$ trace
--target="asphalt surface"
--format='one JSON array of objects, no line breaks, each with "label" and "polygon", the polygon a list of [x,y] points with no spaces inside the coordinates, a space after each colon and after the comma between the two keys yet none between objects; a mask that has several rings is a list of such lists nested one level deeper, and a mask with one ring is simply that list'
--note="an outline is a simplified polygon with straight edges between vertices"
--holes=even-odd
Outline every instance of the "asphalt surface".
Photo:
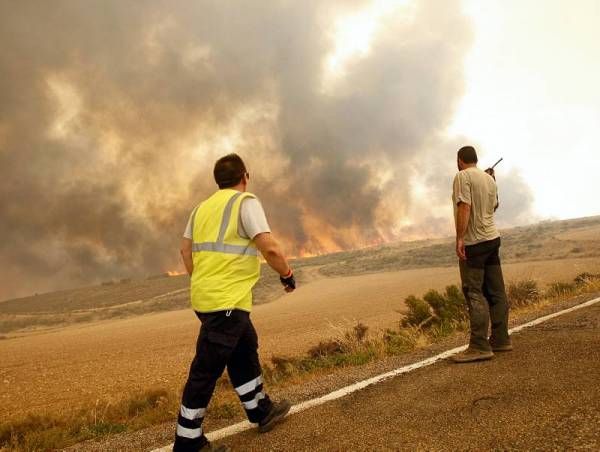
[{"label": "asphalt surface", "polygon": [[366,389],[344,398],[289,417],[272,432],[261,435],[252,430],[220,441],[230,445],[234,451],[251,450],[261,451],[374,450],[600,450],[600,303],[513,335],[514,351],[497,355],[492,361],[468,364],[439,363]]}]

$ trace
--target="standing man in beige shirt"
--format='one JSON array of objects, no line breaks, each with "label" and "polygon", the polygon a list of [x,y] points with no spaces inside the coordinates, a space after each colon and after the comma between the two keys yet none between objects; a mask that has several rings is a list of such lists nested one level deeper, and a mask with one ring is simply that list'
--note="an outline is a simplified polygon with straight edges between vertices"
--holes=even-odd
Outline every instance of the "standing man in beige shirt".
[{"label": "standing man in beige shirt", "polygon": [[[490,359],[494,356],[494,352],[511,351],[512,347],[508,333],[508,304],[499,256],[500,236],[494,222],[494,213],[498,207],[497,188],[493,170],[483,171],[477,167],[478,158],[475,149],[469,145],[458,150],[457,162],[459,171],[454,179],[453,190],[453,200],[456,229],[456,252],[458,256],[462,286],[469,312],[471,332],[469,346],[466,351],[454,357],[455,362],[469,362]],[[491,337],[487,338],[491,319]]]}]

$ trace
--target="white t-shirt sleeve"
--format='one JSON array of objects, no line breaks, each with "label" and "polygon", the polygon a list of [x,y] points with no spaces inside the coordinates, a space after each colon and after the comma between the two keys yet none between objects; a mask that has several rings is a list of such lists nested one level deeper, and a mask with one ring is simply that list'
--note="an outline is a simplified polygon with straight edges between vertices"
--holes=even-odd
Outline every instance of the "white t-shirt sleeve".
[{"label": "white t-shirt sleeve", "polygon": [[255,198],[248,198],[243,201],[241,206],[239,232],[242,237],[253,239],[259,234],[262,233],[271,232],[264,210],[259,200]]},{"label": "white t-shirt sleeve", "polygon": [[470,205],[472,204],[471,185],[471,179],[467,171],[460,171],[456,176],[454,182],[454,200],[456,204],[461,203],[461,202]]},{"label": "white t-shirt sleeve", "polygon": [[184,232],[183,237],[191,240],[192,238],[193,240],[192,223],[192,219],[193,211],[188,220],[188,222],[186,228]]}]

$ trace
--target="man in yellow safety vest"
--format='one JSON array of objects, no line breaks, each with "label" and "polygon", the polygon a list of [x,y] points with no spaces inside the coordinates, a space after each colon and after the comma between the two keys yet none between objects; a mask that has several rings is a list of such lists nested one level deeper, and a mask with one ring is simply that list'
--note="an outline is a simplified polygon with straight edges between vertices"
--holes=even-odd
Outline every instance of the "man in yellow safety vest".
[{"label": "man in yellow safety vest", "polygon": [[259,251],[268,263],[279,275],[285,290],[291,293],[296,285],[293,273],[277,242],[273,238],[262,206],[254,195],[246,191],[249,179],[249,174],[241,158],[234,153],[217,160],[214,169],[214,177],[219,190],[192,210],[182,242],[181,255],[191,279],[191,305],[201,322],[201,326],[196,346],[196,352],[183,393],[176,431],[174,451],[228,451],[226,446],[212,447],[202,431],[202,422],[217,381],[226,367],[231,381],[243,405],[250,423],[257,423],[259,432],[267,432],[287,414],[291,406],[288,401],[273,402],[265,392],[258,355],[258,339],[250,318],[252,306],[252,289],[260,277]]}]

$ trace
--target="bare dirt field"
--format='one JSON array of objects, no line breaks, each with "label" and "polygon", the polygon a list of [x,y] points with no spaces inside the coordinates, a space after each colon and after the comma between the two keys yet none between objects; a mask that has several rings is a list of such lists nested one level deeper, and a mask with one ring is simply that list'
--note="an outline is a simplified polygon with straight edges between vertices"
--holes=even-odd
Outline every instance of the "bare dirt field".
[{"label": "bare dirt field", "polygon": [[[136,390],[143,390],[157,386],[178,389],[183,383],[193,354],[198,322],[192,312],[187,309],[82,325],[75,325],[54,331],[42,331],[0,341],[0,419],[17,418],[28,412],[58,411],[92,403],[97,400],[116,400]],[[293,294],[284,296],[271,303],[256,306],[252,315],[260,337],[263,360],[275,355],[301,354],[319,341],[336,335],[360,321],[375,329],[390,326],[400,320],[404,297],[411,294],[420,295],[431,288],[440,289],[459,280],[456,267],[434,267],[346,277],[318,279],[301,287]],[[570,279],[583,271],[600,272],[600,258],[571,258],[554,261],[541,261],[505,264],[506,280],[529,278],[537,279],[541,284]]]}]

